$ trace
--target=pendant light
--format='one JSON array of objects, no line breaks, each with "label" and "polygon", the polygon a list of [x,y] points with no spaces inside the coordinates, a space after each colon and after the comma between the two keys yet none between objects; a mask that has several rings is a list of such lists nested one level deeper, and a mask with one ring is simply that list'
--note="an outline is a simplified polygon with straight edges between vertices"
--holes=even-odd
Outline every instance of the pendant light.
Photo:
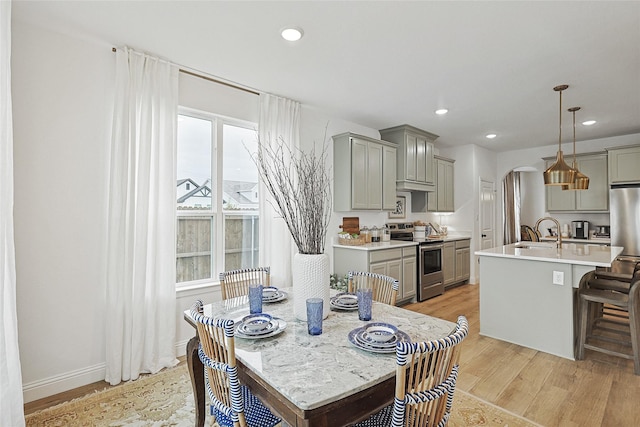
[{"label": "pendant light", "polygon": [[581,109],[581,107],[573,107],[568,109],[568,111],[573,113],[573,161],[572,166],[576,173],[574,180],[572,184],[562,186],[562,190],[585,190],[589,188],[589,178],[578,170],[576,156],[576,125],[575,112]]},{"label": "pendant light", "polygon": [[559,92],[560,96],[559,123],[559,139],[557,157],[556,162],[553,164],[543,172],[544,182],[545,185],[568,185],[574,182],[575,176],[575,170],[568,166],[564,160],[561,148],[562,132],[561,134],[562,122],[562,91],[568,88],[568,85],[561,85],[553,88],[553,90]]}]

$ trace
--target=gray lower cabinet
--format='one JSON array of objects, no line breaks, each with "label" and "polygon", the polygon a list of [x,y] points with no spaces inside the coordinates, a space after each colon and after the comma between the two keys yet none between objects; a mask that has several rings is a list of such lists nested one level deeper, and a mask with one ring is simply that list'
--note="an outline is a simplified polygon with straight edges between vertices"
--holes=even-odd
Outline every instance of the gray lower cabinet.
[{"label": "gray lower cabinet", "polygon": [[399,281],[399,289],[397,299],[397,303],[401,303],[410,301],[416,296],[417,266],[417,255],[416,246],[373,250],[352,249],[344,247],[334,247],[334,272],[339,275],[344,275],[351,271],[367,271],[392,277]]},{"label": "gray lower cabinet", "polygon": [[468,281],[470,277],[470,240],[467,239],[445,242],[443,248],[442,266],[444,286],[447,287],[464,282]]},{"label": "gray lower cabinet", "polygon": [[366,210],[394,210],[396,206],[396,148],[394,144],[351,133],[344,133],[333,137],[334,145],[334,160],[333,164],[334,178],[334,210],[339,211]]},{"label": "gray lower cabinet", "polygon": [[[592,153],[590,154],[583,154],[576,156],[578,169],[584,174],[588,176],[590,181],[588,190],[562,190],[561,186],[545,186],[546,200],[546,210],[550,212],[583,211],[581,212],[605,212],[609,210],[609,205],[608,162],[606,153]],[[549,167],[555,162],[555,158],[546,158],[546,166]],[[572,164],[573,156],[564,157],[568,164]]]},{"label": "gray lower cabinet", "polygon": [[628,146],[610,149],[608,149],[609,183],[612,184],[639,183],[640,181],[640,169],[638,166],[640,163],[640,145]]}]

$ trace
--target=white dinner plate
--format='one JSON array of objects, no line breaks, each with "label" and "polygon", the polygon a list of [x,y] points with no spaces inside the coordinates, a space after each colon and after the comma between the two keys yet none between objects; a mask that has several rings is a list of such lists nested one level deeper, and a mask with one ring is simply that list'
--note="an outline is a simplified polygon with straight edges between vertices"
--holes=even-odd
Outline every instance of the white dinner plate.
[{"label": "white dinner plate", "polygon": [[358,309],[357,301],[357,297],[352,293],[348,293],[344,292],[346,293],[341,293],[335,296],[330,299],[330,306],[335,309],[342,310],[350,311]]},{"label": "white dinner plate", "polygon": [[286,299],[288,295],[285,291],[278,290],[274,295],[273,297],[267,298],[263,297],[263,303],[273,303],[282,301]]}]

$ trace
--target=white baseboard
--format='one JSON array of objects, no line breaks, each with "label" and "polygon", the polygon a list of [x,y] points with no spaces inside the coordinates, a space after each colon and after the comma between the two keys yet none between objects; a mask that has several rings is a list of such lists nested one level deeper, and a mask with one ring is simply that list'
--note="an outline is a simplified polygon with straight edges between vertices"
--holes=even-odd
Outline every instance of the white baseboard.
[{"label": "white baseboard", "polygon": [[[23,398],[25,403],[31,402],[39,399],[47,397],[89,384],[105,380],[106,367],[105,363],[70,372],[25,384],[23,384]],[[186,356],[186,346],[189,340],[184,340],[175,344],[176,353],[176,357]]]},{"label": "white baseboard", "polygon": [[104,381],[107,366],[103,363],[78,370],[77,370],[25,384],[23,384],[23,398],[25,403],[33,401],[96,382]]}]

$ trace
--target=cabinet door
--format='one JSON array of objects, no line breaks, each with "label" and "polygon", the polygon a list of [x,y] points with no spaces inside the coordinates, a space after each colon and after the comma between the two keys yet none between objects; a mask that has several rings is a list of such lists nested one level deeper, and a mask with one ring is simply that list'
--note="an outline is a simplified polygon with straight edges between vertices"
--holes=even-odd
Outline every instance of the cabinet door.
[{"label": "cabinet door", "polygon": [[377,209],[381,211],[382,207],[383,187],[382,189],[383,175],[383,154],[382,145],[371,142],[368,143],[367,168],[367,185],[366,190],[368,203],[367,204],[367,209]]},{"label": "cabinet door", "polygon": [[402,259],[398,259],[396,260],[389,261],[385,264],[387,264],[386,275],[391,277],[399,281],[402,287],[402,270],[403,272],[402,263]]},{"label": "cabinet door", "polygon": [[638,164],[640,164],[640,146],[623,148],[608,151],[609,183],[635,183],[640,182],[640,168],[638,168]]},{"label": "cabinet door", "polygon": [[589,177],[589,190],[576,190],[576,210],[589,211],[608,211],[609,207],[608,203],[609,195],[609,191],[607,167],[607,155],[595,155],[582,158],[578,160],[578,167],[581,172]]},{"label": "cabinet door", "polygon": [[443,252],[442,268],[443,274],[443,280],[445,286],[449,285],[455,282],[456,274],[456,256],[455,243],[453,242],[444,243]]},{"label": "cabinet door", "polygon": [[417,258],[414,256],[412,257],[403,258],[403,270],[402,279],[399,290],[398,299],[406,299],[411,298],[416,295],[417,275]]},{"label": "cabinet door", "polygon": [[351,205],[352,209],[368,209],[368,186],[367,171],[369,163],[368,156],[368,142],[360,139],[353,138],[351,144]]},{"label": "cabinet door", "polygon": [[454,212],[454,166],[452,162],[446,161],[441,161],[443,170],[444,180],[444,184],[443,188],[444,196],[442,199],[442,207],[439,211],[450,212]]},{"label": "cabinet door", "polygon": [[370,272],[383,275],[387,275],[386,270],[387,272],[387,262],[380,262],[378,263],[374,263],[370,264],[369,268],[369,272]]},{"label": "cabinet door", "polygon": [[436,172],[433,166],[435,165],[434,158],[434,144],[431,142],[426,142],[425,149],[426,147],[425,164],[426,169],[425,178],[425,182],[428,184],[434,184],[436,177]]},{"label": "cabinet door", "polygon": [[426,148],[427,142],[425,138],[420,137],[416,137],[416,181],[423,183],[426,182],[426,175],[428,167],[426,162],[427,156]]},{"label": "cabinet door", "polygon": [[404,179],[416,181],[417,172],[416,168],[417,162],[417,136],[408,133],[405,137],[406,138],[405,155],[405,175]]},{"label": "cabinet door", "polygon": [[[575,196],[575,191],[562,190],[561,186],[551,185],[545,186],[546,200],[546,211],[572,211],[576,209]],[[547,167],[551,166],[555,161],[548,161],[545,166]]]},{"label": "cabinet door", "polygon": [[382,173],[382,210],[395,210],[396,204],[396,167],[397,149],[393,147],[383,146]]},{"label": "cabinet door", "polygon": [[463,249],[456,249],[456,264],[455,268],[456,272],[455,277],[456,282],[461,281],[468,280],[470,276],[470,248],[465,248]]}]

